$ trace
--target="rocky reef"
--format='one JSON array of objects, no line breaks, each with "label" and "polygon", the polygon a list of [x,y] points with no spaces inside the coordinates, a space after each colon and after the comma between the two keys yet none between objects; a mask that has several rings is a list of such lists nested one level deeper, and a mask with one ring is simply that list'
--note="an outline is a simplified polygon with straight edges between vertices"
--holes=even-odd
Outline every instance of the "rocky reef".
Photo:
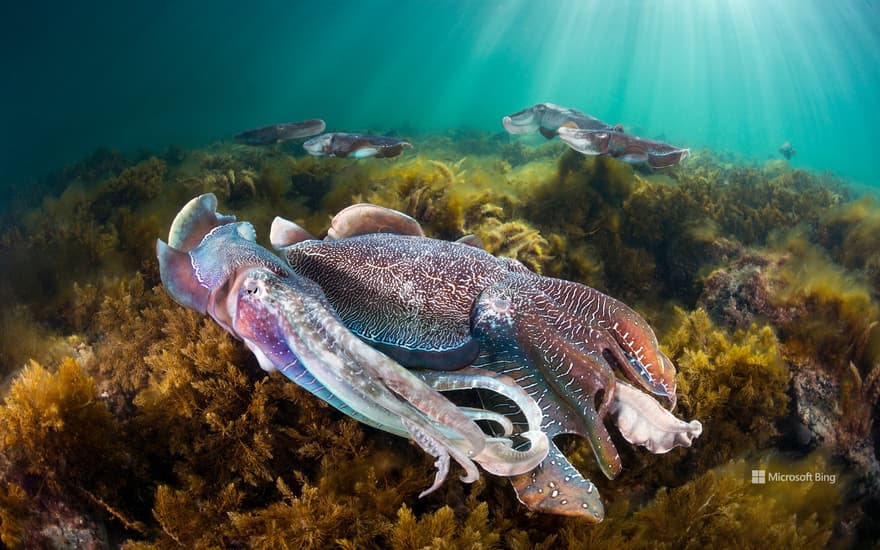
[{"label": "rocky reef", "polygon": [[[586,158],[552,141],[534,148],[462,130],[415,140],[415,149],[394,160],[319,159],[290,154],[291,149],[218,144],[202,150],[170,149],[133,160],[102,150],[44,181],[31,192],[11,195],[0,228],[0,378],[0,540],[5,547],[502,548],[594,547],[685,548],[714,546],[861,547],[880,539],[880,425],[875,421],[880,403],[880,206],[831,176],[790,169],[783,161],[754,167],[703,150],[670,171],[649,173],[608,158]],[[601,476],[585,443],[563,441],[573,462],[596,482],[606,502],[606,520],[598,525],[526,512],[505,480],[487,474],[471,486],[452,480],[423,500],[416,497],[434,475],[431,459],[409,442],[356,423],[277,375],[265,375],[245,348],[214,324],[173,303],[159,285],[155,246],[182,203],[208,190],[218,195],[221,209],[253,222],[264,245],[272,217],[284,214],[317,235],[325,231],[331,214],[356,201],[369,201],[404,211],[420,221],[430,236],[449,240],[476,233],[491,253],[517,258],[534,271],[589,284],[633,306],[648,318],[677,368],[681,414],[704,422],[704,434],[692,447],[657,456],[622,445],[624,472],[612,483]],[[754,470],[796,479],[809,473],[812,481],[756,481]]]}]

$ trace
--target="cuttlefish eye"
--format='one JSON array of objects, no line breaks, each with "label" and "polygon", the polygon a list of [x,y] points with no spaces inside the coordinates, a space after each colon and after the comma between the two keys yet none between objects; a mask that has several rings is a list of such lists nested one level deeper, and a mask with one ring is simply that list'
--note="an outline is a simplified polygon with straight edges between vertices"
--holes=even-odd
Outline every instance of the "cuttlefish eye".
[{"label": "cuttlefish eye", "polygon": [[265,290],[262,284],[258,281],[252,279],[247,281],[243,286],[243,291],[252,296],[257,297],[262,296]]}]

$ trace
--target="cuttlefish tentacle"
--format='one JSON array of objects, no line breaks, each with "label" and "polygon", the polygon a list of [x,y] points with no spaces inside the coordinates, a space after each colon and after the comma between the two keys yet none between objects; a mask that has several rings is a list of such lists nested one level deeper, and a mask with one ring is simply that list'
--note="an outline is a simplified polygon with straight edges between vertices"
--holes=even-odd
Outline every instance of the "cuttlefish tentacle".
[{"label": "cuttlefish tentacle", "polygon": [[617,397],[609,413],[615,417],[618,428],[625,439],[632,444],[642,446],[655,454],[663,454],[678,446],[689,447],[702,432],[702,424],[696,420],[688,422],[682,421],[660,406],[655,399],[619,380],[617,387]]},{"label": "cuttlefish tentacle", "polygon": [[[526,419],[527,430],[516,435],[526,438],[530,443],[529,449],[525,451],[513,449],[509,439],[504,438],[492,441],[482,452],[477,455],[479,463],[490,473],[503,476],[511,476],[520,465],[529,464],[535,467],[549,453],[549,437],[542,431],[543,415],[536,401],[511,378],[480,369],[467,368],[454,372],[432,371],[419,371],[418,376],[427,382],[434,390],[443,391],[484,389],[499,394],[513,402]],[[485,417],[493,420],[491,411],[481,411],[480,415],[491,413]],[[500,421],[503,426],[511,422],[502,416],[506,421]]]}]

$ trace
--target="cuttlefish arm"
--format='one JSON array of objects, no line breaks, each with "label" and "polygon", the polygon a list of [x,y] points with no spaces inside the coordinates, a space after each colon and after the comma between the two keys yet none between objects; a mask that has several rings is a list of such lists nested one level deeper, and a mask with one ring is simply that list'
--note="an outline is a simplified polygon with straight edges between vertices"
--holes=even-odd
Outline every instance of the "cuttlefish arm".
[{"label": "cuttlefish arm", "polygon": [[555,303],[576,319],[577,324],[594,328],[587,345],[595,352],[613,359],[612,366],[617,367],[625,377],[638,387],[661,398],[673,409],[676,401],[675,367],[671,360],[662,353],[655,335],[647,321],[635,311],[622,302],[583,284],[545,277],[541,277],[533,283],[543,292],[554,299]]},{"label": "cuttlefish arm", "polygon": [[209,315],[248,346],[265,370],[276,370],[350,416],[381,429],[413,439],[438,459],[439,473],[432,490],[442,483],[451,456],[466,470],[465,481],[474,481],[480,475],[474,463],[503,464],[513,474],[529,471],[545,457],[547,450],[536,436],[531,450],[512,454],[509,440],[486,436],[472,418],[415,375],[361,341],[341,323],[317,284],[294,273],[275,256],[255,243],[253,227],[216,213],[216,198],[206,194],[188,203],[174,221],[169,242],[182,246],[196,245],[185,252],[159,240],[157,246],[162,283],[177,302]]},{"label": "cuttlefish arm", "polygon": [[677,418],[664,408],[652,397],[622,381],[618,381],[617,386],[616,398],[612,404],[609,413],[615,420],[620,432],[626,440],[632,444],[642,446],[654,454],[663,454],[678,446],[690,447],[695,439],[702,434],[702,424],[696,420],[686,422]]},{"label": "cuttlefish arm", "polygon": [[[593,523],[603,521],[604,509],[597,490],[590,480],[584,478],[552,442],[550,452],[543,462],[530,473],[511,477],[511,482],[515,489],[519,500],[531,509],[554,514],[579,517]],[[677,418],[649,395],[618,379],[614,396],[609,409],[609,415],[614,421],[623,437],[631,444],[645,447],[650,453],[663,454],[677,447],[690,447],[695,439],[702,434],[702,425],[697,419],[687,423]]]}]

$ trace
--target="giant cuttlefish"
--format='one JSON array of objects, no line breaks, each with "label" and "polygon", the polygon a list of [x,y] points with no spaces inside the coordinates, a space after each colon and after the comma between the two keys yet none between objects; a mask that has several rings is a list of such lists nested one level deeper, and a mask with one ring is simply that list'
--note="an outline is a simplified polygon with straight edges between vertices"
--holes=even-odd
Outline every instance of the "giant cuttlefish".
[{"label": "giant cuttlefish", "polygon": [[539,103],[521,111],[504,117],[501,124],[512,134],[528,134],[538,131],[548,140],[557,135],[570,147],[574,150],[586,155],[606,155],[628,163],[646,163],[652,168],[662,168],[674,165],[688,156],[690,150],[624,133],[622,125],[609,125],[578,110],[559,106],[551,103]]},{"label": "giant cuttlefish", "polygon": [[559,106],[552,103],[539,103],[518,112],[504,117],[502,123],[505,129],[512,134],[528,134],[539,132],[547,139],[551,139],[556,136],[559,127],[568,127],[589,130],[598,130],[623,131],[622,125],[610,125],[592,116],[575,109]]},{"label": "giant cuttlefish", "polygon": [[290,140],[310,137],[323,132],[326,126],[324,121],[320,119],[310,119],[301,122],[272,124],[240,132],[233,137],[235,143],[257,146],[270,145]]},{"label": "giant cuttlefish", "polygon": [[[276,256],[256,243],[256,233],[250,224],[216,212],[216,196],[207,193],[190,201],[176,216],[170,230],[168,243],[156,242],[162,285],[178,303],[209,316],[234,336],[243,341],[266,371],[277,371],[346,414],[369,425],[413,440],[424,450],[437,458],[438,472],[433,485],[423,495],[439,487],[448,472],[451,457],[465,469],[464,481],[472,482],[480,477],[475,462],[491,473],[504,476],[523,474],[535,468],[549,453],[548,436],[540,430],[542,414],[536,402],[510,378],[477,370],[422,378],[355,336],[341,321],[318,283],[292,270]],[[502,415],[489,410],[459,408],[438,392],[463,388],[480,388],[497,394],[514,403],[526,420],[526,429],[514,435],[529,441],[528,450],[513,449],[513,424]],[[485,434],[475,420],[488,420],[501,428],[499,437]]]},{"label": "giant cuttlefish", "polygon": [[306,141],[303,146],[308,153],[315,156],[323,156],[360,159],[369,157],[386,158],[396,157],[402,153],[404,149],[412,147],[412,143],[392,137],[352,133],[333,132],[321,135]]},{"label": "giant cuttlefish", "polygon": [[681,148],[662,142],[650,140],[619,132],[600,130],[587,130],[564,127],[559,127],[558,132],[561,140],[574,150],[587,155],[606,155],[628,163],[646,163],[652,168],[666,168],[677,164],[689,155],[690,150],[686,148]]},{"label": "giant cuttlefish", "polygon": [[[660,350],[650,326],[640,315],[622,303],[583,284],[536,275],[516,260],[496,257],[471,244],[426,238],[418,222],[405,214],[365,203],[346,208],[334,218],[326,240],[316,240],[295,223],[276,217],[269,240],[287,260],[293,272],[318,284],[341,321],[354,333],[404,366],[438,372],[418,371],[426,379],[458,380],[458,369],[467,367],[511,377],[538,404],[544,415],[541,430],[551,439],[549,455],[533,471],[510,478],[518,496],[530,509],[600,521],[605,511],[593,483],[582,477],[551,440],[559,434],[574,434],[587,438],[604,473],[611,479],[621,470],[620,459],[603,421],[612,418],[626,441],[660,454],[679,446],[688,446],[703,430],[699,421],[682,422],[661,406],[654,394],[671,408],[675,402],[675,366]],[[481,404],[497,413],[507,413],[507,406],[491,398]],[[468,388],[463,379],[458,388]]]}]

